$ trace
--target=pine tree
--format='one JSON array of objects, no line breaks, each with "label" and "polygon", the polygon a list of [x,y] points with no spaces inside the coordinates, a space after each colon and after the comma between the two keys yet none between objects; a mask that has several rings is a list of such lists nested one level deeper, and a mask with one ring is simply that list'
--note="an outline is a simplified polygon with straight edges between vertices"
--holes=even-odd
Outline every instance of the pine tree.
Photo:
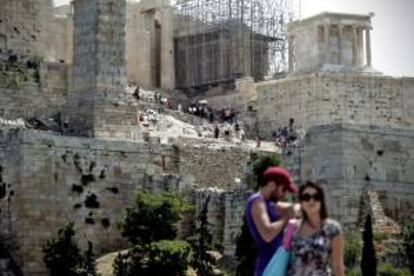
[{"label": "pine tree", "polygon": [[213,275],[213,261],[211,256],[206,252],[213,249],[212,242],[213,238],[211,233],[209,231],[209,224],[207,215],[208,211],[208,204],[210,200],[210,196],[208,196],[205,201],[199,215],[198,214],[197,220],[199,224],[195,231],[195,237],[191,242],[194,253],[194,261],[192,265],[197,272],[198,275],[208,276],[209,275]]},{"label": "pine tree", "polygon": [[88,249],[82,255],[75,239],[74,223],[72,222],[67,224],[64,228],[58,230],[58,237],[47,241],[46,245],[43,248],[44,255],[43,259],[47,267],[50,271],[50,276],[97,276],[96,269],[95,256],[93,252],[93,246],[91,242],[88,242]]},{"label": "pine tree", "polygon": [[96,268],[96,264],[95,255],[93,251],[93,245],[89,240],[88,242],[88,249],[85,251],[83,259],[83,264],[81,269],[81,273],[78,273],[82,276],[82,275],[87,276],[97,276]]},{"label": "pine tree", "polygon": [[406,255],[409,262],[408,264],[411,272],[414,276],[414,224],[410,224],[406,226],[405,226],[403,230],[403,242]]},{"label": "pine tree", "polygon": [[44,257],[43,259],[47,267],[50,271],[51,276],[77,276],[79,266],[82,262],[82,256],[79,249],[74,237],[75,236],[74,223],[68,223],[63,229],[59,229],[57,239],[48,240],[46,244],[43,248]]},{"label": "pine tree", "polygon": [[372,223],[371,214],[366,217],[363,234],[363,247],[361,265],[361,271],[363,276],[375,276],[377,271],[377,262],[374,244],[373,241],[373,234]]},{"label": "pine tree", "polygon": [[128,262],[128,256],[121,253],[118,253],[118,254],[114,261],[113,266],[114,271],[113,275],[116,276],[128,276],[128,265],[127,260]]}]

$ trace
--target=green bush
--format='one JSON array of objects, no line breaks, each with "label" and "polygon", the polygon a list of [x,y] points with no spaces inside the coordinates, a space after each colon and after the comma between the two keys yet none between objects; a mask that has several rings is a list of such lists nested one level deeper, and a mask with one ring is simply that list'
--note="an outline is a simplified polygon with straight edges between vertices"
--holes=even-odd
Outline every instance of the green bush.
[{"label": "green bush", "polygon": [[144,276],[157,275],[173,275],[171,276],[183,275],[187,268],[191,260],[191,247],[187,242],[174,240],[177,235],[177,223],[181,219],[185,212],[189,211],[190,207],[180,195],[172,193],[166,192],[155,194],[144,191],[138,193],[134,206],[127,209],[127,213],[125,219],[120,224],[122,235],[127,238],[133,246],[127,253],[118,255],[113,265],[114,269],[114,275],[119,276],[133,276],[140,275]]},{"label": "green bush", "polygon": [[345,271],[345,276],[362,276],[361,272],[360,271],[357,267],[353,267],[355,268],[352,268],[348,270]]},{"label": "green bush", "polygon": [[403,244],[405,253],[407,257],[408,261],[409,268],[412,274],[414,275],[414,224],[409,224],[403,228]]},{"label": "green bush", "polygon": [[376,243],[381,243],[381,242],[390,238],[390,234],[386,233],[374,233],[374,237],[373,238]]},{"label": "green bush", "polygon": [[277,155],[267,155],[260,157],[254,162],[253,167],[253,173],[256,179],[256,187],[254,188],[258,189],[260,185],[260,184],[263,180],[263,174],[268,167],[275,166],[279,166],[281,162]]},{"label": "green bush", "polygon": [[213,238],[209,230],[210,225],[208,221],[207,213],[208,211],[208,204],[210,200],[210,196],[208,196],[203,204],[203,206],[197,218],[198,225],[195,231],[195,235],[189,238],[188,241],[190,244],[194,253],[193,261],[191,265],[196,270],[197,274],[205,276],[214,275],[214,265],[212,256],[206,251],[213,250],[212,242]]},{"label": "green bush", "polygon": [[241,276],[249,276],[254,275],[255,264],[258,253],[258,250],[254,241],[251,235],[246,222],[244,218],[242,228],[240,233],[236,239],[236,251],[235,253],[237,261],[236,274],[234,275]]},{"label": "green bush", "polygon": [[191,247],[187,242],[183,241],[173,240],[175,241],[167,240],[163,240],[156,242],[152,243],[149,249],[147,269],[149,275],[184,275],[191,261]]},{"label": "green bush", "polygon": [[118,254],[114,261],[113,266],[113,275],[116,276],[128,276],[128,254],[118,253]]},{"label": "green bush", "polygon": [[44,255],[43,259],[47,267],[50,271],[50,276],[96,276],[95,261],[95,257],[93,251],[92,243],[88,242],[88,248],[86,252],[82,254],[74,238],[75,234],[74,223],[69,223],[63,228],[58,230],[58,235],[57,239],[53,238],[47,241],[43,248]]},{"label": "green bush", "polygon": [[127,213],[125,219],[120,225],[123,236],[127,238],[132,245],[142,245],[149,244],[155,241],[172,239],[176,239],[177,223],[182,217],[184,213],[190,209],[189,205],[184,200],[181,196],[173,193],[165,192],[157,194],[153,194],[146,191],[138,193],[135,203],[135,207],[127,208]]},{"label": "green bush", "polygon": [[385,263],[385,264],[380,265],[378,269],[378,275],[381,276],[409,276],[411,275],[409,269],[407,269],[401,268],[403,269],[393,267],[391,264],[389,264]]},{"label": "green bush", "polygon": [[356,231],[351,231],[346,234],[346,239],[344,251],[344,263],[346,267],[350,269],[355,267],[358,266],[361,257],[362,243],[360,233]]}]

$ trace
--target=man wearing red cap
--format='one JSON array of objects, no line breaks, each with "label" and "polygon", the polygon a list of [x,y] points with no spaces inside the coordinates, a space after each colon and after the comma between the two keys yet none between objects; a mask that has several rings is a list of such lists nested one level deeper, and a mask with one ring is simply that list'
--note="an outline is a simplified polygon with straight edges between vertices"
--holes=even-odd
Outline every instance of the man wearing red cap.
[{"label": "man wearing red cap", "polygon": [[263,178],[260,184],[260,188],[258,192],[249,197],[246,207],[245,214],[246,221],[250,232],[258,248],[259,254],[256,263],[255,272],[254,276],[261,276],[266,266],[277,249],[281,245],[283,237],[283,230],[288,220],[294,217],[294,209],[292,204],[279,201],[284,197],[286,192],[297,193],[298,189],[294,183],[288,171],[284,168],[275,166],[276,167],[269,167],[263,174]]}]

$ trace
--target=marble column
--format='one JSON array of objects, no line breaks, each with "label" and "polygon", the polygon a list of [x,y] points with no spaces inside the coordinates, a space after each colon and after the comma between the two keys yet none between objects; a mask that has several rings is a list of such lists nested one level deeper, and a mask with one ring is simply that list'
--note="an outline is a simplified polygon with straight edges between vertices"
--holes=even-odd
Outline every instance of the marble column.
[{"label": "marble column", "polygon": [[288,54],[289,68],[289,72],[293,72],[294,70],[294,63],[293,56],[294,51],[293,46],[294,37],[293,36],[289,36],[288,39]]},{"label": "marble column", "polygon": [[358,28],[358,64],[359,66],[363,66],[364,64],[364,48],[363,37],[363,33],[364,29],[360,28]]},{"label": "marble column", "polygon": [[172,7],[166,7],[161,10],[161,73],[161,89],[171,90],[175,88],[175,73],[174,50],[174,42],[173,31],[174,27],[173,23],[174,11]]},{"label": "marble column", "polygon": [[353,58],[353,66],[358,66],[359,64],[359,52],[358,35],[358,30],[356,26],[352,26],[352,30],[353,52],[352,50]]},{"label": "marble column", "polygon": [[343,34],[344,26],[341,24],[340,24],[337,26],[338,30],[338,51],[339,49],[338,58],[338,64],[342,65],[343,63],[344,65],[344,41]]},{"label": "marble column", "polygon": [[370,32],[370,28],[366,28],[365,30],[366,40],[366,65],[369,67],[371,67],[372,63],[371,48]]},{"label": "marble column", "polygon": [[330,25],[324,25],[324,41],[325,59],[324,57],[325,64],[329,64],[331,63],[330,58],[330,39],[329,41],[330,35]]}]

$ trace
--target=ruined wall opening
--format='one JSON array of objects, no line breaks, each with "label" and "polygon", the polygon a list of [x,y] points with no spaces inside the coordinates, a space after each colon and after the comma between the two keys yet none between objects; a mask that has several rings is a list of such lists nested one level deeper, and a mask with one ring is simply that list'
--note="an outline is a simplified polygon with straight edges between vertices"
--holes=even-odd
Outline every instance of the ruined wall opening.
[{"label": "ruined wall opening", "polygon": [[161,65],[162,67],[161,60],[161,55],[162,57],[161,50],[161,46],[162,48],[161,41],[162,27],[159,21],[155,19],[154,23],[155,31],[155,87],[160,89],[161,85]]}]

